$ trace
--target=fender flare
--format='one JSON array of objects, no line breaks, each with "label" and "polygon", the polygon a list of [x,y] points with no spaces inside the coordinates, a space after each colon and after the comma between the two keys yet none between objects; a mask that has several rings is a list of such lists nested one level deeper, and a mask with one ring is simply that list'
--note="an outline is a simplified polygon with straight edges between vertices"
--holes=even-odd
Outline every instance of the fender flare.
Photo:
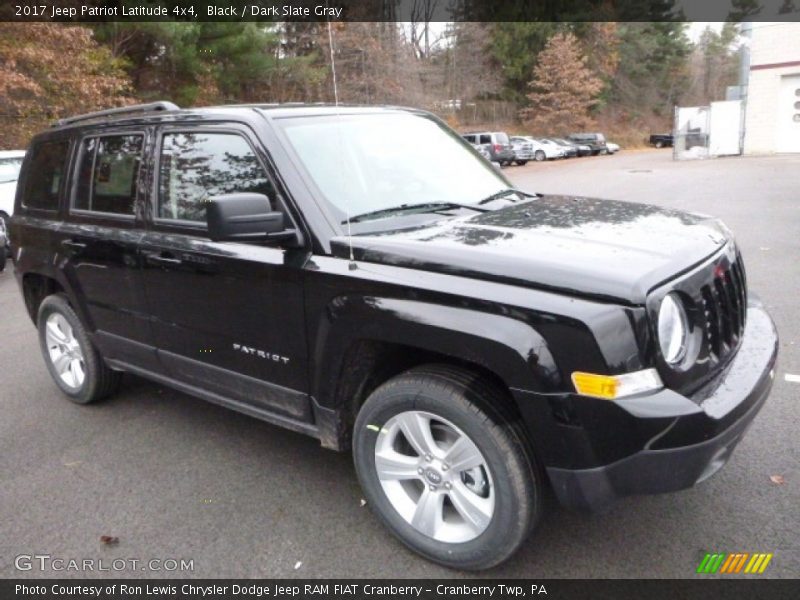
[{"label": "fender flare", "polygon": [[536,391],[551,389],[559,384],[560,374],[546,341],[529,323],[506,315],[413,300],[370,296],[340,296],[331,301],[318,324],[316,338],[311,345],[312,395],[324,406],[332,407],[348,348],[359,341],[364,340],[407,346],[441,354],[481,366],[497,375],[509,388]]}]

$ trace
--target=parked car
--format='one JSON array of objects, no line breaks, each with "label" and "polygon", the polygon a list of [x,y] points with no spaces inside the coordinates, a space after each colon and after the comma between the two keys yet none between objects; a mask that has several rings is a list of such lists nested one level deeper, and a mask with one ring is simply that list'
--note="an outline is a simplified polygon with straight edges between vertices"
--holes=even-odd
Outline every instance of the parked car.
[{"label": "parked car", "polygon": [[114,109],[66,119],[34,137],[22,170],[10,238],[18,254],[15,275],[38,336],[44,362],[58,388],[78,405],[99,401],[116,392],[125,371],[318,439],[324,447],[351,452],[368,507],[405,545],[432,560],[456,569],[488,569],[511,556],[541,519],[545,484],[567,506],[600,509],[622,496],[675,491],[703,481],[723,466],[769,395],[778,348],[775,328],[763,305],[748,293],[742,257],[730,231],[714,218],[641,204],[521,191],[459,140],[443,121],[423,111],[378,107],[252,105],[182,110],[166,102]]},{"label": "parked car", "polygon": [[515,156],[516,165],[523,166],[529,161],[535,159],[534,147],[533,143],[526,139],[518,137],[512,137],[510,140]]},{"label": "parked car", "polygon": [[[0,151],[0,221],[4,225],[3,229],[7,229],[8,221],[13,214],[14,208],[14,202],[18,178],[23,159],[25,155],[25,151],[20,150],[18,151]],[[4,262],[5,258],[8,253],[8,249],[7,244],[0,245],[0,261]]]},{"label": "parked car", "polygon": [[482,157],[491,162],[491,155],[489,151],[485,145],[475,144],[470,144]]},{"label": "parked car", "polygon": [[575,143],[586,145],[590,147],[593,155],[608,154],[608,151],[605,138],[602,133],[577,133],[567,136],[568,140]]},{"label": "parked car", "polygon": [[491,161],[500,163],[505,166],[510,165],[515,159],[515,155],[508,136],[505,132],[472,132],[461,135],[463,138],[472,144],[483,145],[489,150],[491,157]]},{"label": "parked car", "polygon": [[545,149],[549,148],[554,154],[556,158],[567,158],[567,149],[548,138],[536,138]]},{"label": "parked car", "polygon": [[533,152],[533,160],[539,161],[550,160],[563,157],[563,152],[559,149],[555,149],[549,145],[543,143],[538,139],[527,136],[515,136],[511,138],[512,143],[527,143],[531,145]]},{"label": "parked car", "polygon": [[591,147],[587,145],[574,143],[562,138],[550,138],[556,143],[562,146],[567,153],[567,157],[575,156],[582,157],[591,155],[592,151]]},{"label": "parked car", "polygon": [[609,154],[613,154],[617,153],[620,149],[620,146],[617,144],[612,142],[608,142],[606,143],[607,149]]},{"label": "parked car", "polygon": [[654,134],[650,135],[649,143],[657,148],[672,147],[674,143],[674,139],[673,134],[669,133],[662,134]]},{"label": "parked car", "polygon": [[560,147],[564,154],[564,158],[573,158],[578,156],[578,148],[576,145],[560,141],[559,139],[553,138],[548,138],[549,141],[556,144]]}]

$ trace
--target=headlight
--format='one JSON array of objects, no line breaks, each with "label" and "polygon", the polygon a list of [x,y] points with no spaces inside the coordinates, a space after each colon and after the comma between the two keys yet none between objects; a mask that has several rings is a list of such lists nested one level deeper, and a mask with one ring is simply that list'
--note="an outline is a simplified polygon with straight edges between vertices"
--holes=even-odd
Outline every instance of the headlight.
[{"label": "headlight", "polygon": [[682,302],[676,294],[670,292],[661,302],[658,315],[658,339],[662,355],[669,364],[674,365],[678,363],[685,357],[688,333],[688,321]]}]

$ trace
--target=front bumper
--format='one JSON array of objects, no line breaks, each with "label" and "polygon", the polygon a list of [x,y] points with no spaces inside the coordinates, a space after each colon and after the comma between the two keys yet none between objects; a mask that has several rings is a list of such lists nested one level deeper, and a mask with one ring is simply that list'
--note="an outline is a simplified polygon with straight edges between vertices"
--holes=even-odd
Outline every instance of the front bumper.
[{"label": "front bumper", "polygon": [[[556,494],[562,504],[569,507],[600,511],[622,496],[668,492],[687,488],[706,479],[718,471],[727,461],[768,396],[773,382],[778,345],[778,337],[769,315],[759,306],[748,307],[746,331],[739,350],[722,375],[696,394],[703,400],[687,398],[667,389],[651,394],[615,402],[626,414],[620,423],[634,421],[640,430],[659,431],[648,439],[641,449],[610,464],[582,469],[547,467],[548,474]],[[616,433],[622,438],[627,433],[624,427]]]}]

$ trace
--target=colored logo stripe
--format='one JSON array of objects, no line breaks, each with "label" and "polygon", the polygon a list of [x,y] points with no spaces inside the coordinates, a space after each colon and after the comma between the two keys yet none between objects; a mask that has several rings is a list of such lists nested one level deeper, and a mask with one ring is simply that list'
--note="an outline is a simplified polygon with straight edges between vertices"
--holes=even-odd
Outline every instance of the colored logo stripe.
[{"label": "colored logo stripe", "polygon": [[697,573],[713,574],[718,572],[730,574],[743,572],[745,573],[760,574],[764,572],[773,556],[773,553],[732,553],[728,554],[724,553],[707,553],[697,568]]}]

